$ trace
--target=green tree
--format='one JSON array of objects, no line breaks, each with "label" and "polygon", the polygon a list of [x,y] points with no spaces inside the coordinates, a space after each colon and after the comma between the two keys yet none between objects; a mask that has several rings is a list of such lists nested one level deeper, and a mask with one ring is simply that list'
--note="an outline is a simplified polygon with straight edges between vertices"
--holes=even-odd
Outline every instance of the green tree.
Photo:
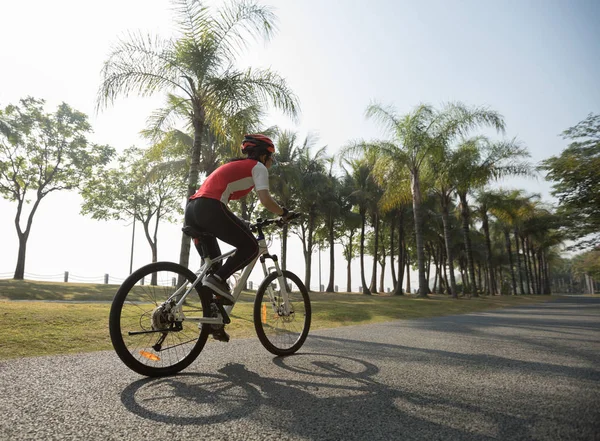
[{"label": "green tree", "polygon": [[[519,231],[526,219],[530,218],[533,211],[532,200],[540,197],[537,195],[526,195],[524,190],[514,190],[510,191],[499,191],[494,205],[490,208],[490,212],[495,216],[501,227],[504,235],[506,249],[509,259],[510,273],[512,284],[512,295],[525,294],[522,270],[519,240]],[[511,232],[513,233],[516,262],[516,274],[515,271],[515,263],[513,257],[513,245],[510,236]],[[517,290],[517,275],[519,282],[519,290]]]},{"label": "green tree", "polygon": [[[95,169],[107,163],[114,153],[112,148],[91,143],[86,139],[92,129],[85,115],[62,102],[54,113],[45,113],[44,108],[45,101],[29,97],[21,100],[18,105],[9,105],[0,111],[0,192],[0,196],[16,203],[17,207],[14,221],[19,241],[19,247],[14,279],[24,279],[27,241],[30,234],[34,216],[43,198],[54,192],[79,188],[82,183],[93,174]],[[29,216],[23,212],[30,206]],[[26,218],[24,227],[21,223]]]},{"label": "green tree", "polygon": [[491,181],[514,175],[523,176],[531,175],[531,166],[521,159],[529,156],[528,151],[516,140],[492,142],[487,137],[480,136],[462,140],[457,148],[461,153],[462,158],[457,169],[454,174],[456,192],[460,200],[460,212],[462,223],[468,271],[472,295],[477,296],[477,285],[476,281],[473,254],[473,248],[471,244],[470,219],[471,212],[467,196],[472,190],[484,187]]},{"label": "green tree", "polygon": [[360,245],[357,238],[357,233],[361,227],[362,222],[359,214],[349,210],[342,211],[342,230],[340,236],[344,258],[346,259],[347,267],[346,292],[352,292],[352,278],[351,263],[354,258],[359,256],[358,250]]},{"label": "green tree", "polygon": [[294,232],[301,240],[303,247],[303,252],[305,260],[305,276],[304,281],[306,288],[310,290],[312,258],[312,254],[316,245],[315,236],[322,218],[322,214],[320,210],[320,206],[328,180],[325,166],[326,158],[326,148],[322,147],[313,154],[311,152],[313,143],[311,142],[306,144],[300,151],[298,156],[297,167],[301,177],[296,188],[297,202],[297,208],[304,216],[301,218],[298,226],[294,228]]},{"label": "green tree", "polygon": [[600,249],[596,249],[579,254],[573,258],[573,271],[574,275],[584,277],[584,292],[591,294],[596,294],[596,281],[600,280]]},{"label": "green tree", "polygon": [[[164,220],[171,222],[177,221],[183,212],[181,203],[182,197],[182,190],[185,179],[177,167],[154,163],[147,158],[142,150],[133,147],[124,151],[122,155],[118,158],[119,164],[118,168],[105,169],[96,174],[87,183],[81,192],[85,202],[82,206],[81,213],[99,220],[129,220],[133,218],[142,224],[145,236],[151,249],[152,262],[156,262],[158,255],[158,230],[160,222]],[[156,284],[155,273],[151,283]]]},{"label": "green tree", "polygon": [[542,162],[541,169],[547,171],[546,179],[554,182],[552,194],[559,199],[558,214],[568,221],[566,229],[571,239],[580,241],[574,246],[581,248],[591,247],[600,245],[600,114],[591,114],[585,119],[562,133],[563,138],[572,141],[566,149],[558,156],[551,157]]},{"label": "green tree", "polygon": [[457,177],[458,173],[462,168],[462,164],[465,159],[465,155],[463,150],[440,149],[431,157],[429,165],[431,169],[432,181],[432,191],[437,197],[440,203],[446,259],[448,264],[449,284],[450,295],[454,298],[458,296],[457,292],[454,265],[455,261],[453,251],[453,245],[451,240],[452,234],[452,224],[450,218],[450,208],[454,206],[453,201],[453,197],[458,181]]},{"label": "green tree", "polygon": [[380,122],[390,137],[390,141],[378,143],[380,153],[389,161],[394,161],[406,167],[410,174],[410,178],[415,228],[416,249],[419,278],[419,297],[426,297],[429,290],[425,267],[425,259],[421,205],[423,194],[422,186],[423,182],[422,175],[425,169],[427,159],[437,150],[451,144],[452,140],[459,136],[463,136],[476,127],[485,126],[490,126],[500,131],[504,131],[504,123],[502,118],[498,113],[485,108],[470,108],[460,103],[450,103],[437,110],[428,105],[421,105],[411,112],[403,116],[397,115],[393,107],[385,107],[379,104],[372,104],[367,109],[367,117],[374,118]]},{"label": "green tree", "polygon": [[[377,185],[373,179],[372,173],[376,160],[375,154],[371,154],[367,151],[365,156],[358,159],[353,159],[347,158],[343,160],[350,168],[349,175],[352,180],[353,191],[349,196],[351,202],[358,208],[358,212],[361,218],[360,252],[361,283],[363,294],[371,296],[371,292],[366,282],[364,262],[367,219],[367,215],[370,207],[372,207],[375,199]],[[344,151],[344,156],[348,154],[348,151]]]},{"label": "green tree", "polygon": [[345,204],[342,183],[333,173],[332,169],[334,157],[328,158],[329,166],[329,170],[326,176],[325,187],[319,204],[323,220],[324,233],[329,249],[329,279],[325,292],[334,292],[335,260],[335,243],[338,236],[338,231],[342,224],[342,219],[341,215]]},{"label": "green tree", "polygon": [[482,228],[485,240],[486,258],[488,272],[487,273],[487,293],[493,295],[499,293],[497,286],[495,274],[495,267],[492,250],[492,243],[490,231],[490,210],[496,207],[499,202],[500,195],[490,189],[479,189],[476,193],[475,198],[476,204],[474,207],[474,212],[477,217],[482,223],[481,229]]},{"label": "green tree", "polygon": [[[295,207],[297,201],[295,189],[301,181],[302,177],[298,166],[299,156],[304,149],[308,148],[312,143],[311,137],[307,136],[301,145],[299,142],[297,133],[289,130],[279,130],[275,136],[275,140],[277,151],[275,156],[276,160],[269,174],[270,178],[270,190],[281,205],[291,210]],[[281,257],[282,269],[287,269],[287,248],[288,224],[284,223],[280,236],[281,242]]]},{"label": "green tree", "polygon": [[[120,40],[104,64],[98,96],[98,107],[106,106],[119,96],[126,96],[133,92],[145,97],[162,91],[171,95],[166,107],[153,116],[157,126],[168,121],[170,116],[179,109],[187,110],[187,121],[193,130],[194,136],[187,185],[188,198],[197,190],[203,146],[207,129],[226,138],[232,129],[228,122],[231,116],[244,109],[269,103],[291,115],[296,115],[298,105],[297,100],[282,77],[269,69],[251,69],[241,70],[234,68],[236,57],[251,39],[263,38],[267,40],[273,35],[275,18],[271,9],[259,5],[253,1],[240,1],[229,3],[214,12],[198,0],[176,0],[176,25],[180,36],[167,41],[150,35],[131,34],[127,40]],[[190,238],[182,234],[180,263],[186,267],[189,261]]]}]

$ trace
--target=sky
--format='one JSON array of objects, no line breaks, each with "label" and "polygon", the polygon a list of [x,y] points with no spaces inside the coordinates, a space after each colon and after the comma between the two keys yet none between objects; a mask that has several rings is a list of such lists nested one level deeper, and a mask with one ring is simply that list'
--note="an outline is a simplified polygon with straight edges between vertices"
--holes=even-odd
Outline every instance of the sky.
[{"label": "sky", "polygon": [[[424,102],[436,106],[453,101],[495,109],[505,117],[507,138],[515,137],[530,150],[532,164],[559,153],[569,144],[558,135],[592,113],[600,113],[600,2],[592,0],[493,1],[489,0],[442,1],[372,0],[364,3],[333,0],[274,1],[261,2],[273,7],[278,18],[278,31],[270,43],[252,43],[239,59],[239,66],[269,67],[284,77],[301,102],[301,114],[296,122],[276,112],[269,113],[267,122],[298,131],[302,137],[309,133],[318,136],[318,146],[326,146],[332,155],[351,140],[385,137],[380,127],[365,118],[365,107],[373,102],[394,106],[401,114]],[[102,66],[115,42],[133,30],[170,37],[174,35],[172,7],[168,0],[81,2],[76,0],[32,1],[3,3],[0,15],[0,39],[3,43],[0,65],[0,104],[2,108],[27,96],[46,99],[48,112],[63,102],[87,114],[94,130],[89,140],[123,150],[132,145],[147,146],[139,135],[149,114],[163,103],[161,94],[151,98],[123,97],[107,108],[96,112],[96,98]],[[35,217],[27,249],[26,278],[60,280],[66,270],[78,281],[102,281],[105,273],[116,283],[129,275],[132,223],[95,221],[79,214],[81,199],[76,193],[55,193],[43,200]],[[18,244],[14,223],[16,205],[0,199],[0,278],[11,278],[16,264]],[[180,226],[165,224],[159,228],[159,260],[178,260]],[[545,201],[552,202],[549,183],[539,179],[510,179],[494,185],[540,193]],[[135,236],[134,268],[150,262],[150,250],[142,235]],[[302,276],[304,263],[299,243],[292,239],[289,267]],[[337,252],[336,285],[345,286],[345,263]],[[328,283],[327,253],[322,253],[322,284]],[[313,289],[318,287],[317,253],[313,258]],[[354,263],[353,289],[358,289],[358,262]],[[262,278],[256,270],[250,278],[256,283]],[[214,7],[221,3],[215,0],[206,3]],[[199,261],[192,253],[191,266]],[[416,287],[416,276],[413,272],[412,287]],[[389,274],[385,286],[391,287]]]}]

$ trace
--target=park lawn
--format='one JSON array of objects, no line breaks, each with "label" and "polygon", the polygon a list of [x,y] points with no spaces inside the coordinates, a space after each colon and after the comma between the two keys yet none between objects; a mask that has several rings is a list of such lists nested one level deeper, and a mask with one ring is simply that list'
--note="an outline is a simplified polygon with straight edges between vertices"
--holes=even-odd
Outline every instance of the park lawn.
[{"label": "park lawn", "polygon": [[[64,301],[60,302],[0,300],[2,318],[0,322],[0,359],[33,356],[87,352],[111,349],[108,326],[109,303]],[[402,319],[412,319],[466,313],[550,301],[552,296],[500,296],[453,300],[445,296],[431,295],[429,299],[417,299],[413,297],[379,295],[367,296],[349,293],[310,293],[313,314],[311,329],[319,329],[380,322]],[[242,299],[237,303],[232,315],[232,323],[226,327],[232,338],[244,338],[255,337],[252,315],[252,293],[244,293]],[[84,296],[83,292],[75,288],[62,296]],[[96,292],[90,295],[102,295],[107,293]],[[37,290],[32,290],[32,295],[38,295]]]}]

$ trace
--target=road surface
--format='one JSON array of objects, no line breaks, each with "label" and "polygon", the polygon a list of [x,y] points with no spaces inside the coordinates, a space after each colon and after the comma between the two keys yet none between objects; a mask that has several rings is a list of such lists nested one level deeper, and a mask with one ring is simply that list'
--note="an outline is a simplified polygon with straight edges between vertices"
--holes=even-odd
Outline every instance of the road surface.
[{"label": "road surface", "polygon": [[311,333],[299,355],[277,359],[261,347],[256,338],[208,344],[198,360],[178,376],[164,379],[146,379],[128,370],[112,352],[19,359],[0,362],[0,440],[12,440],[300,440],[600,440],[600,298],[574,297],[545,304],[481,313],[324,330]]}]

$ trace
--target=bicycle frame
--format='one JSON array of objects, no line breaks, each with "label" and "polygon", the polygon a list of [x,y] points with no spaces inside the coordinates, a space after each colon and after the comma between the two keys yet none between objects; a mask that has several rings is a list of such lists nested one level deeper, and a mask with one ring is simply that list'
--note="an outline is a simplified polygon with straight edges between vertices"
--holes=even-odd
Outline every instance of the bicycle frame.
[{"label": "bicycle frame", "polygon": [[[264,235],[260,234],[257,238],[259,246],[259,253],[244,269],[233,290],[232,294],[236,303],[246,283],[259,258],[261,262],[265,278],[269,275],[269,271],[273,268],[267,268],[266,259],[269,258],[273,261],[275,270],[277,274],[283,298],[284,314],[290,314],[290,307],[286,283],[279,265],[277,257],[269,254],[267,244]],[[182,306],[186,298],[195,288],[201,281],[214,263],[224,260],[234,254],[237,250],[232,250],[213,259],[205,257],[204,262],[200,268],[195,274],[196,278],[190,287],[181,296],[184,285],[174,292],[164,303],[169,304],[176,298],[181,295],[176,304],[171,308],[176,311],[175,316],[182,320],[185,319],[198,322],[202,324],[223,324],[222,317],[183,317]],[[270,285],[267,290],[272,303],[275,305],[274,297],[272,288]],[[235,304],[223,306],[228,315],[229,314]]]}]

